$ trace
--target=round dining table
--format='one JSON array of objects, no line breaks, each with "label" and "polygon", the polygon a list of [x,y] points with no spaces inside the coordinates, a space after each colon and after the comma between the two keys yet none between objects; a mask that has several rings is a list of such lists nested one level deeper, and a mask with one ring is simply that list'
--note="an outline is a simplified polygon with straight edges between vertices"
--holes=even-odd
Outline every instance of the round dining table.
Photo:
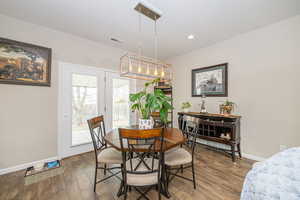
[{"label": "round dining table", "polygon": [[[171,149],[181,145],[185,143],[186,142],[186,138],[183,134],[181,130],[177,128],[164,128],[163,138],[164,142],[162,152],[163,152],[162,159],[162,165],[164,166],[164,157],[165,152]],[[122,151],[120,141],[118,129],[113,129],[113,130],[107,133],[104,137],[105,142],[112,147],[118,150],[118,151]],[[166,177],[166,172],[165,167],[163,167],[162,166],[161,184],[162,182],[161,193],[169,199],[170,195],[168,191]],[[138,126],[134,125],[135,126],[125,127],[123,128],[130,129],[139,129]],[[120,189],[118,193],[118,196],[122,195],[122,185],[121,183]]]}]

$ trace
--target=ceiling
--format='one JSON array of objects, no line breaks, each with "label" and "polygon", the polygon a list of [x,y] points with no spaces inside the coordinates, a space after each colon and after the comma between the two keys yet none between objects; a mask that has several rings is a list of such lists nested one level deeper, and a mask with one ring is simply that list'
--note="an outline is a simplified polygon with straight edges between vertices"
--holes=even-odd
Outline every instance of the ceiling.
[{"label": "ceiling", "polygon": [[[193,0],[149,0],[151,4],[160,9],[163,13],[162,17],[158,21],[158,53],[160,58],[164,59],[175,56],[219,42],[237,35],[284,19],[295,15],[300,14],[300,0]],[[142,22],[142,36],[140,36],[138,29],[138,13],[133,10],[136,0],[21,0],[0,0],[0,13],[26,21],[62,31],[86,38],[90,40],[131,51],[137,51],[138,42],[142,37],[143,50],[143,54],[149,56],[154,56],[154,24],[150,19],[143,17]],[[110,41],[111,36],[124,42],[120,44]],[[195,35],[195,40],[188,40],[187,37],[190,33]]]}]

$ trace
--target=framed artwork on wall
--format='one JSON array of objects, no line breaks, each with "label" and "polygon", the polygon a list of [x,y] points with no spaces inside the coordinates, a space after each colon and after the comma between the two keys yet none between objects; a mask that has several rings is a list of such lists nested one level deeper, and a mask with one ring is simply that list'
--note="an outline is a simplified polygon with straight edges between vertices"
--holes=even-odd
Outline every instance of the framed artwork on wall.
[{"label": "framed artwork on wall", "polygon": [[7,84],[31,85],[36,86],[50,86],[51,74],[51,58],[52,50],[49,48],[39,46],[16,41],[2,38],[0,38],[0,83]]},{"label": "framed artwork on wall", "polygon": [[192,97],[200,97],[203,95],[208,96],[223,97],[227,97],[228,95],[228,63],[222,63],[224,64],[220,64],[212,66],[194,69],[192,71]]}]

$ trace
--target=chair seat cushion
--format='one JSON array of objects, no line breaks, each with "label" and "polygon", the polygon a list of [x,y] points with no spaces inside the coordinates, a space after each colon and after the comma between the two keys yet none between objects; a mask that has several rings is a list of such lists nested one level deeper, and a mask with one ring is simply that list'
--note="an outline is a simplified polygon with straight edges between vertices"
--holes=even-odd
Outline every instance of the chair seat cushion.
[{"label": "chair seat cushion", "polygon": [[182,148],[180,146],[176,146],[176,147],[170,149],[165,152],[165,154],[167,154],[175,151],[179,149],[180,148]]},{"label": "chair seat cushion", "polygon": [[182,148],[179,148],[174,151],[168,152],[165,155],[165,164],[169,166],[174,166],[187,164],[192,162],[192,155],[186,150]]},{"label": "chair seat cushion", "polygon": [[[158,183],[158,172],[152,172],[146,167],[144,163],[141,163],[137,169],[134,171],[139,173],[144,172],[146,173],[141,174],[136,174],[128,172],[127,173],[127,183],[128,185],[137,186],[145,186],[154,185]],[[140,161],[140,159],[136,158],[137,159],[132,159],[132,168],[135,169],[135,168],[138,164]],[[152,168],[152,158],[146,158],[144,160],[149,167]],[[153,171],[158,169],[159,161],[156,159],[154,159]],[[129,171],[131,170],[130,160],[129,159],[126,163],[126,170]]]},{"label": "chair seat cushion", "polygon": [[99,154],[98,152],[98,161],[99,163],[116,164],[122,164],[122,156],[121,152],[120,152],[115,149],[111,147],[103,149]]}]

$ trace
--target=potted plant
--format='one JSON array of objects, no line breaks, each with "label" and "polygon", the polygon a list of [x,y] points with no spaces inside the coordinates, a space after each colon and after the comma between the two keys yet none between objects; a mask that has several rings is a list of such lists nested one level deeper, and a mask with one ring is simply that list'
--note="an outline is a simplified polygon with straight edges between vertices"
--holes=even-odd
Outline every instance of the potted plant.
[{"label": "potted plant", "polygon": [[149,87],[156,85],[160,80],[159,78],[149,82],[145,83],[144,89],[143,90],[139,92],[134,94],[130,94],[129,98],[132,103],[131,108],[132,111],[138,111],[140,116],[139,123],[139,128],[144,129],[148,129],[153,128],[154,123],[151,119],[151,113],[154,112],[159,112],[159,117],[163,124],[167,124],[168,112],[169,110],[173,109],[172,105],[170,104],[171,100],[171,98],[165,95],[162,90],[158,89],[153,90]]},{"label": "potted plant", "polygon": [[193,105],[189,102],[183,102],[181,108],[181,110],[182,108],[184,112],[189,112],[189,108]]},{"label": "potted plant", "polygon": [[227,99],[224,103],[220,105],[220,114],[228,115],[232,114],[231,113],[234,109],[235,103],[230,101]]}]

